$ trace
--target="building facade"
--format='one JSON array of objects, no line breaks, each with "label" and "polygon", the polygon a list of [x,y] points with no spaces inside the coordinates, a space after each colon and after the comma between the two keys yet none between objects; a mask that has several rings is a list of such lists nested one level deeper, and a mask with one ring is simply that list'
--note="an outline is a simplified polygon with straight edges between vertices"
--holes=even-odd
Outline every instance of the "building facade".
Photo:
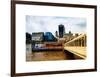
[{"label": "building facade", "polygon": [[71,32],[70,30],[69,33],[65,33],[64,36],[64,37],[66,40],[66,42],[72,40],[74,37],[72,33]]},{"label": "building facade", "polygon": [[53,42],[57,41],[57,40],[51,32],[46,32],[44,35],[44,41],[49,42]]},{"label": "building facade", "polygon": [[26,33],[26,44],[32,43],[31,42],[31,34],[27,32]]},{"label": "building facade", "polygon": [[42,42],[44,38],[44,32],[37,32],[35,33],[36,32],[32,33],[32,41],[37,42]]},{"label": "building facade", "polygon": [[58,24],[59,32],[59,38],[63,38],[63,37],[65,33],[65,29],[64,25],[60,24],[59,26]]}]

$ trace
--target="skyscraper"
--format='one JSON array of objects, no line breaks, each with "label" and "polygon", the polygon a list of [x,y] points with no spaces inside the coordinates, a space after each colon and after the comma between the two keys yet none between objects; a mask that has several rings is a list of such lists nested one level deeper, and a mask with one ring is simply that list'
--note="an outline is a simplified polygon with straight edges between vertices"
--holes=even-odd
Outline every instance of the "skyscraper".
[{"label": "skyscraper", "polygon": [[59,38],[62,38],[63,37],[65,32],[65,28],[64,25],[61,24],[57,26],[59,26]]}]

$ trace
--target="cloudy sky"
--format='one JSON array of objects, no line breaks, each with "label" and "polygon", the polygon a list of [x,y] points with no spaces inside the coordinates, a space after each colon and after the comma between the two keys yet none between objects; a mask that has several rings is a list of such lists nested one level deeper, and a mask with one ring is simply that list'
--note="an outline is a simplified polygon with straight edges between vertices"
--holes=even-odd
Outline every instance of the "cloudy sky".
[{"label": "cloudy sky", "polygon": [[54,36],[56,30],[57,32],[58,30],[58,25],[62,24],[65,26],[65,30],[67,34],[70,30],[72,33],[84,33],[85,32],[86,34],[86,19],[84,18],[68,17],[64,17],[54,16],[36,16],[26,15],[26,32],[32,33],[33,32],[52,32]]}]

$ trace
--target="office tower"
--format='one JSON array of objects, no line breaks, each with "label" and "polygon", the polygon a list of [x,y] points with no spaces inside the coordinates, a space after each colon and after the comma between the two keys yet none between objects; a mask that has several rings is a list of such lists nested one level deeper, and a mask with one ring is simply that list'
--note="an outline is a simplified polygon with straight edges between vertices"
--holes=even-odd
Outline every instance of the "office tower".
[{"label": "office tower", "polygon": [[59,38],[63,38],[65,32],[65,28],[64,25],[61,24],[57,26],[59,26]]}]

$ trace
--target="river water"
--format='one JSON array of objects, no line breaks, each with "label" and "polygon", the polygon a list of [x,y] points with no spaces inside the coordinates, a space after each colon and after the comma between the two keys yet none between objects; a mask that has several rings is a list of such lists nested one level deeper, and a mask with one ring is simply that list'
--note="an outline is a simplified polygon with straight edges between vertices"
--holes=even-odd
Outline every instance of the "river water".
[{"label": "river water", "polygon": [[63,51],[43,51],[39,52],[41,51],[37,52],[32,52],[31,44],[27,44],[26,47],[26,61],[46,61],[50,60],[48,61],[53,60],[67,60],[74,59],[73,56],[74,55],[70,53],[66,53]]}]

